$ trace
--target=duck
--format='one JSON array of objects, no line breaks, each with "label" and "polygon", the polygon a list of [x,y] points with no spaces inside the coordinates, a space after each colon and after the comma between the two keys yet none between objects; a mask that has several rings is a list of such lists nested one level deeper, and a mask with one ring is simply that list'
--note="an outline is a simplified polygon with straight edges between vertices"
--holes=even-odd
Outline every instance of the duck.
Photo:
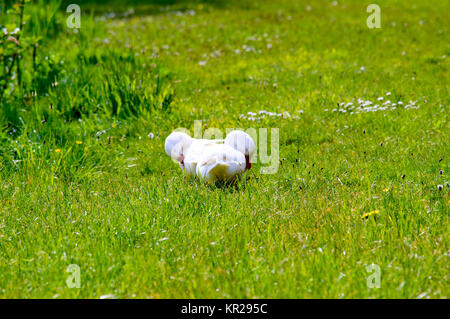
[{"label": "duck", "polygon": [[239,130],[235,130],[227,134],[225,140],[219,139],[213,140],[192,138],[187,134],[183,132],[173,132],[166,138],[165,145],[165,152],[175,161],[179,163],[180,167],[185,174],[192,177],[197,177],[204,181],[211,183],[236,181],[246,170],[251,169],[251,159],[256,151],[256,147],[252,138],[245,132]]},{"label": "duck", "polygon": [[180,168],[189,176],[195,176],[196,172],[196,166],[200,156],[203,152],[205,147],[225,142],[224,140],[216,139],[218,140],[200,139],[196,139],[183,132],[175,131],[168,136],[165,141],[165,150],[166,154],[179,164]]}]

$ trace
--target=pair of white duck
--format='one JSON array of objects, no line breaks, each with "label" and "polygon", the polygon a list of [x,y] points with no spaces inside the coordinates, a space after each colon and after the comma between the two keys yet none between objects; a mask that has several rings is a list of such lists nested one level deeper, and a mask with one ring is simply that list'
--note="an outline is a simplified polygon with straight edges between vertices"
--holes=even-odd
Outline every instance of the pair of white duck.
[{"label": "pair of white duck", "polygon": [[239,130],[235,130],[226,135],[225,140],[194,139],[182,132],[173,132],[166,138],[165,145],[165,153],[178,162],[182,170],[189,176],[197,176],[202,180],[210,183],[234,181],[245,172],[244,171],[251,168],[251,158],[256,150],[255,144],[252,138],[245,132]]}]

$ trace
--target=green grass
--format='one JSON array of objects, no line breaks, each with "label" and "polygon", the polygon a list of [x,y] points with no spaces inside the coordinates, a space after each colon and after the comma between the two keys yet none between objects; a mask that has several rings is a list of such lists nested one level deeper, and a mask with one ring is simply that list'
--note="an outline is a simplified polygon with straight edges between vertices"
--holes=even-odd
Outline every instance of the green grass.
[{"label": "green grass", "polygon": [[[24,26],[24,33],[41,37],[34,62],[30,52],[25,52],[20,62],[23,84],[7,88],[0,101],[0,298],[98,298],[104,295],[131,298],[449,298],[448,256],[449,248],[449,55],[449,5],[444,1],[380,1],[382,29],[367,29],[366,1],[295,1],[218,3],[206,2],[158,3],[139,12],[140,5],[134,6],[136,14],[112,19],[84,14],[78,34],[66,28],[64,7],[53,16],[44,6],[30,5],[25,9],[31,20]],[[257,163],[236,188],[216,188],[185,178],[164,153],[164,138],[176,127],[187,127],[193,134],[194,120],[202,120],[207,127],[228,128],[280,128],[280,166],[277,174],[260,174],[263,164]],[[394,103],[414,101],[421,107],[369,112],[339,112],[341,102],[357,104],[358,98],[375,102],[380,95]],[[262,110],[291,113],[291,117],[249,121],[239,115]],[[81,289],[66,287],[66,267],[75,263],[81,268]],[[381,288],[368,289],[366,266],[374,263],[381,267]],[[376,210],[380,213],[364,218],[362,214]]]}]

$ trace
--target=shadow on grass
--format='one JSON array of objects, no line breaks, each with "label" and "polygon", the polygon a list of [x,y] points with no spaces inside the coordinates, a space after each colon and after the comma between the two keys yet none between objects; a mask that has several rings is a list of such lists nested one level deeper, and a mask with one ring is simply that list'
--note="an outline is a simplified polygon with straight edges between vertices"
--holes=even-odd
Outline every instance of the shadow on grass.
[{"label": "shadow on grass", "polygon": [[[247,187],[251,186],[249,182],[258,182],[259,178],[252,172],[245,172],[244,175],[237,179],[229,181],[224,182],[224,181],[214,183],[210,183],[200,180],[197,176],[193,177],[190,177],[183,174],[183,182],[191,186],[209,189],[211,191],[220,191],[224,193],[240,193],[244,191]],[[165,172],[160,174],[163,176],[166,176]]]}]

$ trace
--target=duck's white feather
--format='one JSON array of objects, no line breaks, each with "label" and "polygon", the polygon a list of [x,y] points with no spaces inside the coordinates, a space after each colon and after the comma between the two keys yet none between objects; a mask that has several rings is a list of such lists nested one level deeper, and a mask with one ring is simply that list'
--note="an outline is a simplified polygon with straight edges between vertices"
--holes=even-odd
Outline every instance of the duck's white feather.
[{"label": "duck's white feather", "polygon": [[195,140],[185,152],[184,163],[184,169],[185,173],[189,176],[196,176],[196,171],[197,164],[200,160],[205,151],[212,146],[219,143],[213,140],[208,140],[203,139],[199,140]]},{"label": "duck's white feather", "polygon": [[226,182],[234,180],[244,172],[246,163],[244,154],[225,144],[212,144],[214,145],[209,145],[203,149],[203,152],[199,159],[196,169],[196,175],[203,180],[210,183],[221,182]]},{"label": "duck's white feather", "polygon": [[239,151],[250,158],[253,156],[256,151],[256,147],[254,142],[250,135],[240,130],[235,130],[229,133],[228,133],[224,142],[228,145]]}]

